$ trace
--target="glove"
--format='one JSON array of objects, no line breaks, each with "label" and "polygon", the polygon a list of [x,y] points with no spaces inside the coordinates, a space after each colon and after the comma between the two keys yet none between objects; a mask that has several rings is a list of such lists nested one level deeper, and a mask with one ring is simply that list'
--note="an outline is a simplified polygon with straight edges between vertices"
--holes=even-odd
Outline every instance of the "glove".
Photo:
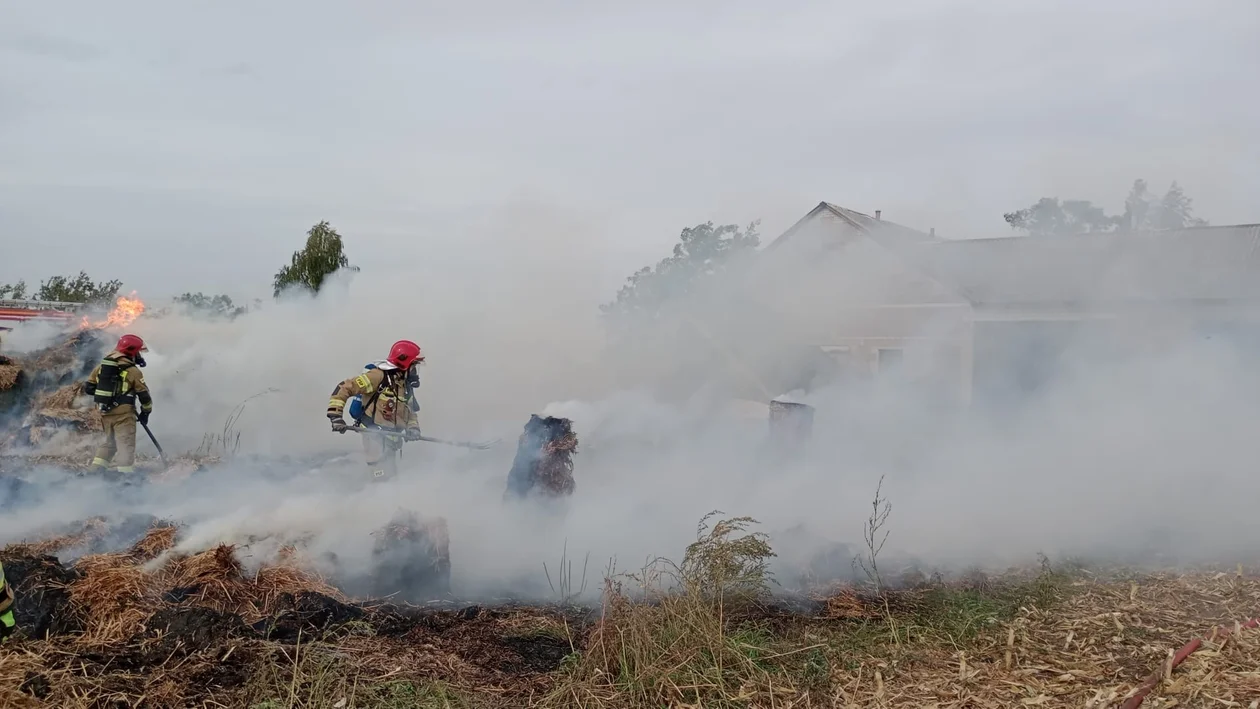
[{"label": "glove", "polygon": [[82,386],[82,393],[87,396],[93,396],[97,386],[89,382],[84,382]]},{"label": "glove", "polygon": [[405,432],[404,436],[406,441],[415,441],[420,440],[421,436],[421,431],[417,428],[408,428]]},{"label": "glove", "polygon": [[348,430],[348,426],[345,420],[341,417],[331,418],[331,425],[333,432],[343,434]]},{"label": "glove", "polygon": [[141,425],[147,425],[150,417],[151,412],[147,411],[141,411],[138,415],[138,420]]}]

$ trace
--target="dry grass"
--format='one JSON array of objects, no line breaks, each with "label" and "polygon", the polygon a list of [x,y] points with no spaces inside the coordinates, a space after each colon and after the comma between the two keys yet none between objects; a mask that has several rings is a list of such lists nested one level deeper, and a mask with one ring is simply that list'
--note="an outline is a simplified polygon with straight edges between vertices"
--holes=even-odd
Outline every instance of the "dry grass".
[{"label": "dry grass", "polygon": [[[1010,706],[1111,707],[1131,696],[1152,669],[1158,670],[1172,651],[1227,618],[1241,618],[1260,610],[1260,578],[1213,573],[1129,576],[1119,570],[1106,575],[1084,575],[1063,589],[1064,600],[1053,605],[1021,604],[1009,620],[992,624],[966,643],[923,636],[891,653],[869,652],[834,677],[841,705],[896,707],[1006,707]],[[1147,699],[1143,707],[1166,707],[1172,699],[1197,707],[1208,694],[1243,706],[1260,698],[1260,682],[1242,673],[1227,681],[1224,666],[1214,672],[1206,667],[1214,659],[1211,653],[1192,655],[1186,671],[1177,670]],[[1254,633],[1242,633],[1231,649],[1227,667],[1260,667]]]},{"label": "dry grass", "polygon": [[[1142,707],[1249,706],[1260,698],[1260,630],[1249,628],[1210,638],[1213,627],[1233,624],[1260,611],[1260,579],[1253,569],[1139,575],[1125,569],[1057,570],[1049,566],[878,593],[852,588],[829,588],[809,613],[778,609],[767,596],[770,547],[763,536],[747,531],[753,520],[738,518],[703,525],[679,564],[660,561],[633,575],[611,575],[597,620],[592,623],[544,609],[468,609],[413,617],[368,615],[287,644],[228,634],[193,642],[150,630],[155,612],[205,607],[249,621],[276,616],[286,594],[315,591],[340,599],[338,591],[304,568],[299,548],[284,548],[275,563],[247,573],[229,545],[186,556],[173,555],[178,529],[160,523],[127,550],[83,557],[68,591],[84,632],[45,641],[19,640],[0,649],[0,707],[196,706],[394,708],[411,707],[784,707],[1118,707],[1155,670],[1161,679]],[[22,547],[46,553],[81,544],[103,531],[99,519],[70,535]],[[1176,669],[1164,669],[1170,652],[1201,635],[1210,640]],[[164,595],[183,588],[178,600]]]}]

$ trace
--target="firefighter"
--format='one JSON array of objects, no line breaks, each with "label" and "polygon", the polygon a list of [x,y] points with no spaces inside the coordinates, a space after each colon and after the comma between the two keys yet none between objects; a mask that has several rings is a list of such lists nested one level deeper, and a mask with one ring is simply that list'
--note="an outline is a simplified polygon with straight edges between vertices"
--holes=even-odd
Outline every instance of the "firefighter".
[{"label": "firefighter", "polygon": [[91,464],[92,468],[107,471],[112,462],[120,474],[134,474],[137,422],[147,424],[152,408],[152,398],[140,370],[146,363],[141,353],[147,351],[144,341],[136,335],[122,335],[115,347],[93,371],[84,386],[84,393],[93,396],[102,414],[104,441],[97,449]]},{"label": "firefighter", "polygon": [[330,398],[327,414],[334,432],[343,433],[351,427],[344,418],[347,401],[351,402],[350,411],[355,427],[361,430],[367,466],[375,481],[391,479],[397,472],[397,459],[404,440],[417,440],[420,436],[417,417],[418,406],[413,390],[418,382],[417,366],[424,363],[425,359],[420,347],[412,341],[402,339],[393,345],[386,360],[370,365],[363,373],[345,380],[336,386]]},{"label": "firefighter", "polygon": [[4,642],[15,629],[15,621],[13,613],[13,608],[15,601],[15,597],[10,585],[6,581],[2,562],[0,565],[0,643]]}]

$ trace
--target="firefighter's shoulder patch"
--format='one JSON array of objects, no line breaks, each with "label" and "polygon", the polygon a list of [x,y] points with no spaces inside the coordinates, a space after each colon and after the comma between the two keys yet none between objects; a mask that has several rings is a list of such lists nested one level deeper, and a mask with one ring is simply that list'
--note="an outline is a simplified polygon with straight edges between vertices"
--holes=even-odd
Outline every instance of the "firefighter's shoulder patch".
[{"label": "firefighter's shoulder patch", "polygon": [[370,393],[374,390],[374,385],[370,377],[366,374],[360,374],[355,379],[356,384],[366,393]]}]

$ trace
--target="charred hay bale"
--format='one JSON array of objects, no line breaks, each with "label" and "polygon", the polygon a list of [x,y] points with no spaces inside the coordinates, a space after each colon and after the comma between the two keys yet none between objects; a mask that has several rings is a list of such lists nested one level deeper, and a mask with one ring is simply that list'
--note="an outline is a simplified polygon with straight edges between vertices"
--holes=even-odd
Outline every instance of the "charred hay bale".
[{"label": "charred hay bale", "polygon": [[373,597],[396,596],[405,601],[421,602],[448,595],[450,588],[449,534],[445,518],[422,520],[416,513],[400,509],[386,526],[373,533],[376,538],[373,551],[374,568],[371,585]]},{"label": "charred hay bale", "polygon": [[14,615],[18,629],[28,637],[41,638],[82,632],[83,626],[73,609],[68,587],[81,577],[78,571],[64,567],[56,557],[47,555],[34,555],[12,554],[6,549],[0,556],[5,571],[6,581],[12,585],[16,597]]},{"label": "charred hay bale", "polygon": [[815,411],[814,407],[804,404],[789,402],[771,401],[769,405],[769,431],[772,442],[787,448],[794,448],[803,445],[811,438]]},{"label": "charred hay bale", "polygon": [[535,414],[528,421],[518,442],[518,447],[512,467],[509,473],[504,499],[523,499],[534,493],[553,498],[571,495],[575,489],[573,474],[573,457],[577,451],[578,439],[572,429],[572,420],[555,417],[541,417]]}]

